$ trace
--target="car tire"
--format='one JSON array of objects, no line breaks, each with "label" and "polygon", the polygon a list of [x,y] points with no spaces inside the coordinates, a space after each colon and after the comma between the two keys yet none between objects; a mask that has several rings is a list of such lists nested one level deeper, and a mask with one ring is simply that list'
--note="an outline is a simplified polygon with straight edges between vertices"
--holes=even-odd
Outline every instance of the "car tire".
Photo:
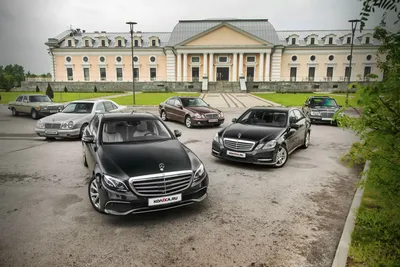
[{"label": "car tire", "polygon": [[188,114],[185,118],[185,126],[188,128],[192,128],[192,121],[190,116]]},{"label": "car tire", "polygon": [[88,124],[89,123],[84,123],[81,127],[80,129],[79,138],[81,141],[83,134],[83,132],[85,128]]},{"label": "car tire", "polygon": [[57,139],[54,137],[46,137],[44,138],[48,141],[53,141]]},{"label": "car tire", "polygon": [[18,116],[19,114],[16,110],[15,108],[11,108],[12,114],[12,116]]},{"label": "car tire", "polygon": [[88,185],[88,192],[89,200],[93,208],[98,212],[103,214],[105,213],[101,208],[101,202],[99,190],[99,187],[96,180],[96,177],[93,175]]},{"label": "car tire", "polygon": [[165,111],[163,109],[160,114],[161,119],[164,121],[168,121],[167,115]]},{"label": "car tire", "polygon": [[32,109],[31,112],[31,117],[33,120],[37,120],[38,118],[38,112],[34,109]]},{"label": "car tire", "polygon": [[276,162],[274,166],[275,168],[279,168],[283,167],[286,163],[288,159],[288,153],[287,149],[285,145],[281,145],[280,147],[279,145],[278,151],[276,157]]},{"label": "car tire", "polygon": [[309,145],[310,141],[310,131],[307,131],[305,136],[304,141],[302,148],[305,149],[307,149]]}]

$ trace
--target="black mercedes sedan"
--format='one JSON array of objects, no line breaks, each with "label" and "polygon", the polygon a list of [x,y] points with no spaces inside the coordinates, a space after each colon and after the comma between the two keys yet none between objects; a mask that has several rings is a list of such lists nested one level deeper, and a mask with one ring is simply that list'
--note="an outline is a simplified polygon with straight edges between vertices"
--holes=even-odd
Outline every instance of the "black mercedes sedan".
[{"label": "black mercedes sedan", "polygon": [[148,113],[136,113],[130,114],[122,113],[120,114],[96,114],[85,129],[82,139],[83,155],[83,163],[93,175],[88,186],[88,193],[90,201],[95,210],[101,213],[116,215],[124,215],[169,209],[203,201],[207,196],[207,189],[209,181],[208,174],[201,160],[188,148],[177,139],[181,134],[177,129],[173,132],[157,117]]},{"label": "black mercedes sedan", "polygon": [[311,122],[299,109],[295,108],[271,107],[253,107],[244,112],[238,119],[232,119],[233,124],[218,132],[215,136],[212,143],[212,155],[219,158],[247,163],[266,165],[271,165],[275,167],[283,167],[286,163],[290,154],[299,147],[308,148],[310,142]]},{"label": "black mercedes sedan", "polygon": [[[311,122],[314,123],[314,122],[336,124],[335,116],[341,108],[341,106],[337,104],[336,100],[334,98],[327,96],[310,96],[305,102],[302,108],[303,113],[310,118]],[[340,117],[343,114],[339,114]]]}]

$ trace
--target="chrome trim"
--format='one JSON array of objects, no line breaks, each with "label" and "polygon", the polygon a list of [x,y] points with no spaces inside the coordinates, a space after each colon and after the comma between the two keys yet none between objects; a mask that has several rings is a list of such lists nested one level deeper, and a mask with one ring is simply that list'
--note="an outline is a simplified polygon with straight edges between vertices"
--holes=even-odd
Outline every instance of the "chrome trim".
[{"label": "chrome trim", "polygon": [[137,181],[147,180],[157,178],[162,178],[165,176],[173,176],[187,174],[193,174],[193,171],[191,170],[184,170],[182,171],[176,171],[163,173],[151,174],[138,176],[134,176],[129,178],[129,183],[134,180]]},{"label": "chrome trim", "polygon": [[[252,141],[249,141],[240,139],[224,138],[223,140],[223,144],[226,148],[236,150],[234,151],[247,152],[253,150],[254,146],[255,146],[256,142]],[[242,145],[251,144],[251,147],[249,148],[243,149],[239,149],[236,145],[241,143]],[[226,143],[226,141],[234,142],[236,143],[235,148],[227,146]]]},{"label": "chrome trim", "polygon": [[213,149],[212,149],[212,153],[213,152],[217,154],[221,153],[217,151]]},{"label": "chrome trim", "polygon": [[258,159],[258,161],[263,162],[268,162],[273,160],[271,159]]},{"label": "chrome trim", "polygon": [[204,116],[205,118],[210,119],[217,119],[219,118],[219,114],[217,113],[205,113]]}]

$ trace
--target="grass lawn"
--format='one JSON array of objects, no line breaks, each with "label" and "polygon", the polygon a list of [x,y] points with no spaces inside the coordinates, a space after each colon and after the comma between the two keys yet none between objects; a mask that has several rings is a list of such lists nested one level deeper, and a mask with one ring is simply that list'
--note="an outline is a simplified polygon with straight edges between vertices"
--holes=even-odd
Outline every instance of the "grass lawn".
[{"label": "grass lawn", "polygon": [[[167,98],[175,96],[189,96],[196,97],[200,96],[200,93],[142,93],[136,95],[136,105],[158,105],[162,102],[166,100]],[[112,100],[117,103],[121,105],[133,105],[133,97],[131,94],[130,96],[126,96],[122,97],[114,98]]]},{"label": "grass lawn", "polygon": [[400,266],[400,207],[395,205],[388,205],[384,203],[385,195],[367,181],[365,188],[361,205],[358,211],[354,230],[352,234],[352,239],[349,251],[348,262],[346,266],[351,267],[383,266],[390,267]]},{"label": "grass lawn", "polygon": [[[56,102],[67,102],[75,100],[94,98],[106,96],[113,95],[113,93],[97,93],[87,92],[83,93],[69,92],[68,93],[62,92],[63,93],[58,92],[54,92],[54,96],[53,101]],[[6,104],[16,99],[19,95],[24,94],[43,94],[45,93],[27,92],[0,92],[1,98],[0,104]],[[115,94],[119,94],[121,93],[117,93]]]},{"label": "grass lawn", "polygon": [[[261,93],[255,93],[253,94],[257,96],[274,102],[280,104],[287,106],[302,106],[307,98],[310,96],[326,95],[325,96],[330,94],[324,94],[302,93],[284,93],[286,94],[278,93],[265,94]],[[341,106],[345,106],[346,96],[346,94],[341,95],[337,94],[331,94],[332,97],[335,98],[336,102]],[[354,107],[358,106],[357,105],[357,99],[356,99],[354,94],[350,94],[349,97],[349,104]]]}]

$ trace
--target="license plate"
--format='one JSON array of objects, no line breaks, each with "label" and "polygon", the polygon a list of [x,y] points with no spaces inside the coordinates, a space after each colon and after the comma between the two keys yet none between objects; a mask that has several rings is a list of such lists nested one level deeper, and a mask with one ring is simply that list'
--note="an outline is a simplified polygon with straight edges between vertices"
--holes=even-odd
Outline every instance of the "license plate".
[{"label": "license plate", "polygon": [[331,121],[333,119],[331,118],[321,118],[321,120],[326,121]]},{"label": "license plate", "polygon": [[152,198],[148,199],[148,204],[149,206],[164,205],[172,203],[179,202],[182,200],[182,196],[181,194],[177,194],[175,195],[166,196],[162,197]]},{"label": "license plate", "polygon": [[218,119],[210,119],[207,121],[212,122],[218,122]]},{"label": "license plate", "polygon": [[50,110],[50,113],[57,113],[59,111],[57,110]]},{"label": "license plate", "polygon": [[56,130],[45,130],[46,135],[47,134],[56,135],[58,134],[58,131]]},{"label": "license plate", "polygon": [[244,158],[246,158],[246,154],[244,153],[237,152],[233,151],[227,151],[227,155],[235,157]]}]

